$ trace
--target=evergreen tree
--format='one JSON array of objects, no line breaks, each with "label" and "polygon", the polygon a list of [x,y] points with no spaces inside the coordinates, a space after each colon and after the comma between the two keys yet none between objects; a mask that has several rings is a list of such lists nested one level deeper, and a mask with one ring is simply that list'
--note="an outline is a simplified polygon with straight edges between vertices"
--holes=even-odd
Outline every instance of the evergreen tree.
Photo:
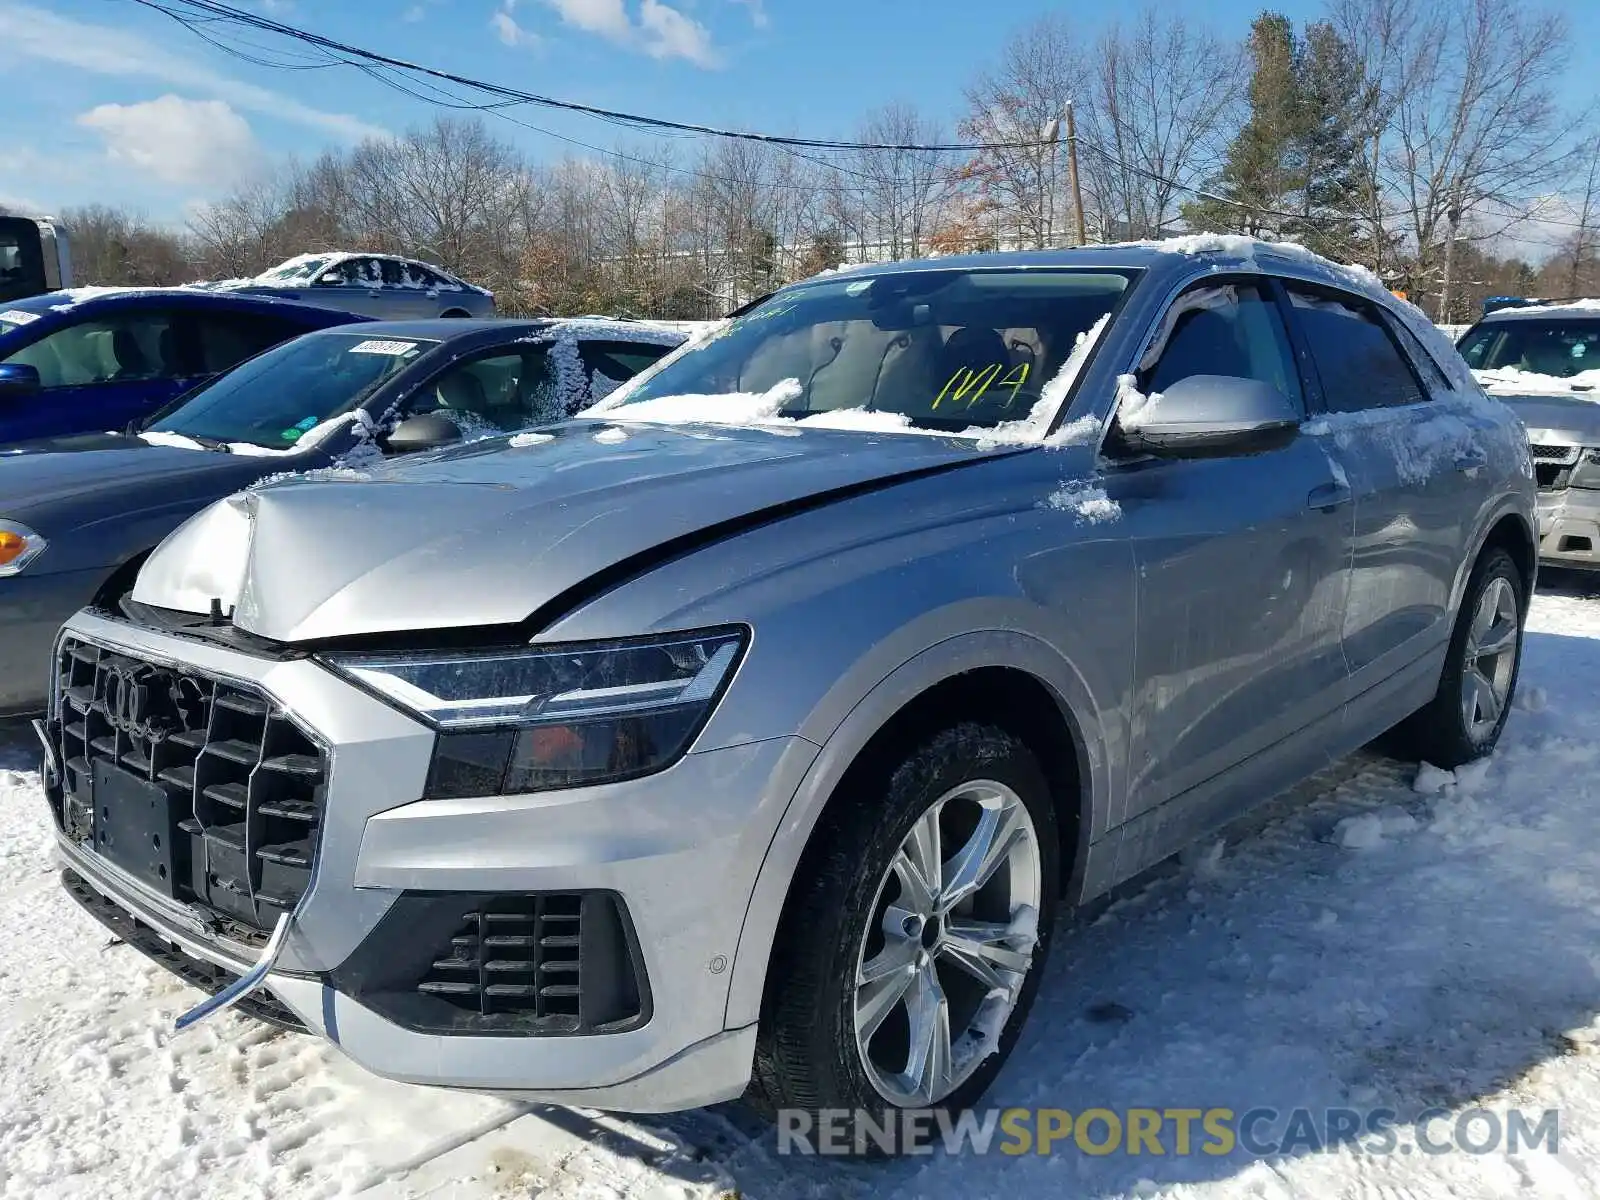
[{"label": "evergreen tree", "polygon": [[1320,253],[1345,260],[1370,258],[1356,214],[1362,185],[1360,121],[1368,95],[1360,61],[1327,21],[1314,23],[1299,37],[1286,16],[1265,11],[1252,24],[1249,46],[1253,68],[1249,91],[1250,117],[1229,146],[1222,169],[1206,190],[1213,194],[1184,206],[1183,215],[1190,228],[1235,232],[1300,241]]}]

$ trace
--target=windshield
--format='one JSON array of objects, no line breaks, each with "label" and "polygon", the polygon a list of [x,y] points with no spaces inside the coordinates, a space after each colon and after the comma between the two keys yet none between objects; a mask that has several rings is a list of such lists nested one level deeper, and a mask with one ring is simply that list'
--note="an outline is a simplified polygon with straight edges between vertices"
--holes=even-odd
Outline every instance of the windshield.
[{"label": "windshield", "polygon": [[326,265],[332,261],[330,256],[292,259],[266,271],[257,277],[262,280],[282,281],[311,279]]},{"label": "windshield", "polygon": [[1517,319],[1481,323],[1463,337],[1458,348],[1469,366],[1476,370],[1513,370],[1560,378],[1570,378],[1589,371],[1600,370],[1600,319]]},{"label": "windshield", "polygon": [[349,333],[320,333],[301,337],[268,350],[180,399],[144,426],[145,432],[168,432],[206,441],[247,443],[277,450],[292,448],[306,432],[330,419],[352,411],[385,382],[437,343],[415,339],[377,339]]},{"label": "windshield", "polygon": [[1101,271],[930,269],[865,277],[846,274],[783,292],[731,323],[708,343],[684,355],[638,386],[615,411],[619,418],[640,402],[693,397],[692,406],[654,404],[640,413],[692,412],[681,419],[738,423],[772,397],[779,417],[803,418],[855,409],[894,415],[918,428],[949,431],[985,428],[1027,416],[1045,384],[1059,371],[1079,338],[1111,311],[1129,284],[1128,276]]}]

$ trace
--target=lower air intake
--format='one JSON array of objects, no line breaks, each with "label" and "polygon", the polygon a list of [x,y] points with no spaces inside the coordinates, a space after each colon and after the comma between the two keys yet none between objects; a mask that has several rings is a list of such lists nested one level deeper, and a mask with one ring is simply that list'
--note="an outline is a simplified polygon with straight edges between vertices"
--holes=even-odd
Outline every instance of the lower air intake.
[{"label": "lower air intake", "polygon": [[331,974],[332,985],[410,1029],[457,1034],[601,1034],[637,1028],[650,1019],[650,998],[636,938],[622,899],[610,891],[513,894],[404,893],[353,956]]}]

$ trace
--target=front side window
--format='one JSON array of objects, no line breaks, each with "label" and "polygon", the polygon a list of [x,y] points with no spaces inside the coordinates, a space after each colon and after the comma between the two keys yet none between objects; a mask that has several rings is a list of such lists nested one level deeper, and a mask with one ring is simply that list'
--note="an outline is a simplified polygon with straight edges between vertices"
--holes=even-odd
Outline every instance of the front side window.
[{"label": "front side window", "polygon": [[1587,371],[1600,370],[1600,320],[1518,319],[1480,324],[1466,334],[1458,348],[1470,367],[1476,370],[1510,369],[1560,378],[1569,378]]},{"label": "front side window", "polygon": [[1269,293],[1255,283],[1207,284],[1180,294],[1164,323],[1171,331],[1158,349],[1159,357],[1140,377],[1141,389],[1150,394],[1161,393],[1180,380],[1197,374],[1253,379],[1273,386],[1298,407],[1304,402],[1299,377],[1277,305]]},{"label": "front side window", "polygon": [[801,418],[848,409],[901,414],[916,427],[957,432],[1025,417],[1082,336],[1111,312],[1131,281],[1127,274],[1086,270],[982,270],[937,268],[869,276],[844,275],[786,290],[732,322],[710,341],[678,359],[634,390],[614,412],[626,418],[630,404],[659,401],[653,412],[671,411],[674,399],[691,399],[696,420],[717,421],[719,412],[749,412],[751,392],[772,397],[778,417]]},{"label": "front side window", "polygon": [[57,331],[12,354],[4,361],[35,367],[45,389],[178,378],[187,375],[170,313],[143,312],[105,319],[85,321]]},{"label": "front side window", "polygon": [[407,405],[407,415],[434,413],[450,419],[466,435],[514,431],[541,420],[559,419],[565,413],[547,413],[555,390],[548,353],[543,348],[491,355],[453,366],[422,387]]},{"label": "front side window", "polygon": [[1288,290],[1295,319],[1308,344],[1322,384],[1326,406],[1330,412],[1352,412],[1420,403],[1427,398],[1412,368],[1407,364],[1385,323],[1364,301],[1291,286]]},{"label": "front side window", "polygon": [[293,447],[306,432],[328,420],[354,410],[382,384],[406,368],[436,343],[415,339],[387,339],[342,332],[312,334],[281,344],[181,398],[144,427],[151,432],[169,432],[227,443],[242,442],[282,451]]}]

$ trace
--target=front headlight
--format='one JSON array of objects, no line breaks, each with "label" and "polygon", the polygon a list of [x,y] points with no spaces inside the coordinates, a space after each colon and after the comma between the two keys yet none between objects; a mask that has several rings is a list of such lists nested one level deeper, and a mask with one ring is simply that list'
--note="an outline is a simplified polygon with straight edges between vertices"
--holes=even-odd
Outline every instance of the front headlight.
[{"label": "front headlight", "polygon": [[732,674],[745,640],[742,630],[717,630],[626,641],[584,643],[491,652],[445,652],[426,654],[329,654],[325,660],[335,669],[439,730],[426,796],[438,798],[535,791],[628,779],[665,768],[680,757],[703,725]]},{"label": "front headlight", "polygon": [[0,520],[0,577],[16,575],[46,548],[47,543],[45,539],[28,527],[16,522]]}]

